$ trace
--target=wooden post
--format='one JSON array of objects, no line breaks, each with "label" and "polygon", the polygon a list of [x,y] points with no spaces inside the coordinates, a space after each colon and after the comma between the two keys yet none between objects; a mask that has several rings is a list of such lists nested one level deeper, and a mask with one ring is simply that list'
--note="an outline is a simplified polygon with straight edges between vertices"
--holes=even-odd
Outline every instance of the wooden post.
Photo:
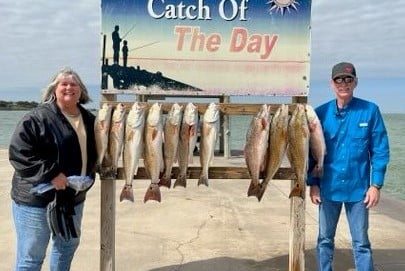
[{"label": "wooden post", "polygon": [[[305,199],[298,197],[292,197],[290,201],[290,214],[289,249],[289,271],[305,271]],[[292,103],[307,103],[307,97],[292,97]],[[291,180],[291,190],[294,186],[295,180]]]},{"label": "wooden post", "polygon": [[[289,271],[305,271],[305,200],[300,197],[291,197],[290,214],[290,221],[289,244]],[[293,187],[295,180],[292,181],[291,187]]]},{"label": "wooden post", "polygon": [[[230,130],[229,125],[230,127],[229,120],[229,116],[225,114],[221,114],[221,122],[219,123],[222,123],[222,136],[223,142],[222,140],[224,156],[227,159],[231,158],[230,157],[231,152],[230,149],[230,139],[229,141],[230,134]],[[223,101],[221,102],[225,103],[229,103],[230,101],[230,97],[228,96],[224,96],[222,97]]]},{"label": "wooden post", "polygon": [[[100,229],[100,271],[114,271],[115,269],[115,202],[116,186],[115,179],[100,179],[101,183],[101,194],[100,198],[101,202]],[[102,101],[116,101],[116,95],[112,94],[106,94],[102,96]]]}]

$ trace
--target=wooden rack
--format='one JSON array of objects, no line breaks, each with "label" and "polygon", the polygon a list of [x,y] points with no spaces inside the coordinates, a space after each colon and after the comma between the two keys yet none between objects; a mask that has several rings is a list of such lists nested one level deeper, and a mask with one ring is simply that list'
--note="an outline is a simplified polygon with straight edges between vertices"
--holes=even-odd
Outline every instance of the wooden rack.
[{"label": "wooden rack", "polygon": [[[101,103],[118,103],[117,95],[126,94],[136,95],[136,101],[145,102],[158,99],[163,100],[167,97],[215,98],[219,100],[221,115],[220,121],[221,125],[220,138],[220,148],[219,153],[223,153],[225,158],[230,158],[231,154],[229,146],[229,115],[253,115],[257,113],[261,104],[230,104],[230,96],[218,95],[202,95],[188,94],[180,91],[174,92],[169,92],[165,95],[139,91],[106,90],[102,90],[102,96]],[[100,270],[105,271],[115,271],[115,230],[116,186],[115,179],[101,179],[101,194],[100,265]],[[304,247],[305,237],[305,200],[299,197],[292,197],[290,203],[290,220],[289,271],[305,271]],[[217,167],[210,168],[209,173],[210,179],[251,179],[246,167],[236,166]],[[291,168],[280,168],[273,178],[291,180],[291,187],[296,177]],[[188,179],[198,179],[201,168],[200,167],[188,167]],[[290,108],[290,112],[295,107],[293,103],[307,103],[307,96],[292,97],[292,102]],[[144,168],[139,168],[137,175],[133,178],[142,179],[147,179]],[[209,103],[196,103],[200,114],[204,113]],[[163,111],[167,112],[173,103],[168,102],[162,102]],[[270,110],[274,113],[278,109],[279,104],[273,104]],[[172,173],[174,174],[179,170],[175,166]],[[118,176],[122,173],[122,169],[119,169]],[[131,102],[122,102],[128,104],[128,109]]]}]

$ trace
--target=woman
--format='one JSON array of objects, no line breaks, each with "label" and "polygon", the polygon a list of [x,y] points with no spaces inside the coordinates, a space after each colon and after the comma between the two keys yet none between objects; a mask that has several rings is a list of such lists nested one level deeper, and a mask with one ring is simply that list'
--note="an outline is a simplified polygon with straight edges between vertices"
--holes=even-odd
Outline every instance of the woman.
[{"label": "woman", "polygon": [[[40,270],[45,256],[51,233],[47,218],[47,206],[57,198],[59,203],[71,209],[69,216],[73,221],[73,227],[76,231],[74,235],[63,238],[59,235],[52,235],[52,245],[50,259],[50,270],[54,271],[69,270],[75,252],[79,244],[82,215],[87,190],[77,192],[69,187],[68,176],[89,176],[94,180],[95,175],[96,153],[94,137],[94,126],[95,116],[80,105],[90,101],[88,92],[77,73],[69,68],[65,68],[56,75],[43,93],[42,103],[23,117],[16,127],[9,148],[9,159],[11,164],[15,169],[12,181],[11,195],[12,199],[12,208],[17,240],[17,250],[15,270]],[[31,193],[38,184],[51,183],[54,189],[42,194]]]}]

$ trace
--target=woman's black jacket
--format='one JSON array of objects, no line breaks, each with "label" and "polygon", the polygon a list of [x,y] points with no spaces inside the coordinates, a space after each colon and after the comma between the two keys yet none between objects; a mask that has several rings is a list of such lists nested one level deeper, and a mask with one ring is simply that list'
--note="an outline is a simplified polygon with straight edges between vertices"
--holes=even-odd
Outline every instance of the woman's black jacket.
[{"label": "woman's black jacket", "polygon": [[[33,187],[41,183],[48,183],[61,172],[67,176],[81,175],[82,162],[81,155],[81,151],[77,135],[69,122],[62,113],[55,103],[46,103],[40,105],[25,115],[17,125],[11,140],[9,148],[9,161],[15,170],[13,175],[12,182],[11,197],[16,203],[38,207],[45,207],[48,203],[54,199],[55,193],[54,189],[39,196],[33,195],[30,191]],[[79,105],[87,136],[87,175],[94,179],[95,175],[95,166],[97,157],[95,144],[94,129],[95,116]],[[75,194],[73,189],[67,188],[65,193],[69,193],[75,205],[85,200],[87,190]]]}]

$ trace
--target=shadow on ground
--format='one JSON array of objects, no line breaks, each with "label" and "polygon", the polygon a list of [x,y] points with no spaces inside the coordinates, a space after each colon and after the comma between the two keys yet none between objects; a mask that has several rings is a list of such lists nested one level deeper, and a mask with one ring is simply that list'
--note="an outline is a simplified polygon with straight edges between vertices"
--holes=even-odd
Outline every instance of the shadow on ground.
[{"label": "shadow on ground", "polygon": [[[258,262],[253,260],[227,257],[221,257],[186,263],[182,265],[174,265],[148,270],[151,271],[259,271],[284,271],[288,270],[288,255],[281,256]],[[374,250],[375,271],[394,271],[405,270],[405,260],[403,256],[405,252],[405,248],[404,250]],[[340,249],[335,251],[335,270],[340,271],[354,271],[354,268],[351,250],[345,249]],[[305,270],[316,271],[315,250],[306,250],[306,266]]]}]

